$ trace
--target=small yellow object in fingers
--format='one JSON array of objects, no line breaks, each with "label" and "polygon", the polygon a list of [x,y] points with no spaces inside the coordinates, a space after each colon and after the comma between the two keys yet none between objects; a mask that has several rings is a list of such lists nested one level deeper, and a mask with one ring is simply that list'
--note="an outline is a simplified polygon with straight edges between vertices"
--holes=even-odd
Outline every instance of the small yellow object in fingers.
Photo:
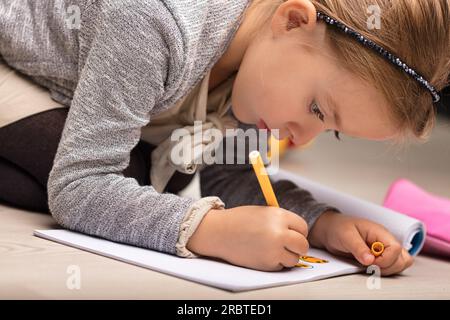
[{"label": "small yellow object in fingers", "polygon": [[380,256],[384,251],[384,244],[381,242],[377,242],[379,241],[372,243],[371,250],[372,254],[376,257]]}]

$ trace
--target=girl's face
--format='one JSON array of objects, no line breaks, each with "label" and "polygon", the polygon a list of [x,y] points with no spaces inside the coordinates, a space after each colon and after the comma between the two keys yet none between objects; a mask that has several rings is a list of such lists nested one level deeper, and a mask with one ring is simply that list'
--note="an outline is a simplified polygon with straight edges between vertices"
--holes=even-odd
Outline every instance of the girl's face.
[{"label": "girl's face", "polygon": [[[386,110],[387,104],[382,95],[374,88],[351,73],[340,68],[337,61],[332,57],[332,52],[324,40],[326,27],[325,23],[316,22],[314,6],[307,0],[290,0],[280,6],[274,16],[271,23],[258,39],[250,40],[244,54],[234,83],[232,95],[232,108],[235,115],[241,122],[258,125],[259,128],[279,129],[279,138],[289,138],[297,145],[304,145],[325,130],[335,130],[350,136],[374,140],[387,140],[396,134],[396,127],[389,122]],[[301,43],[317,49],[308,50]],[[298,25],[288,30],[288,25]]]}]

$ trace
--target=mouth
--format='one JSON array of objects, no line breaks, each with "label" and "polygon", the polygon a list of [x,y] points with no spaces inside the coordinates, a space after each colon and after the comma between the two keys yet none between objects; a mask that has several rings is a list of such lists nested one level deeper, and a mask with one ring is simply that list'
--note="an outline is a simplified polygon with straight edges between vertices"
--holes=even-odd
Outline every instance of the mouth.
[{"label": "mouth", "polygon": [[258,129],[265,129],[269,131],[270,133],[270,129],[264,121],[265,120],[260,119],[256,125],[257,125]]},{"label": "mouth", "polygon": [[291,137],[288,139],[289,147],[296,147],[297,146]]}]

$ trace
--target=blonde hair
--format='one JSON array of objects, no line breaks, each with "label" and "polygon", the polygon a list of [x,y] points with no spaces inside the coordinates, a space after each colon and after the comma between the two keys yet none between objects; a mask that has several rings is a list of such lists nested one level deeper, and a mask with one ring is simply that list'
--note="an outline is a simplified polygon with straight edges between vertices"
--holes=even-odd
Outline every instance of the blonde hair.
[{"label": "blonde hair", "polygon": [[[345,24],[399,57],[423,76],[439,91],[449,84],[450,64],[450,0],[310,0],[316,9]],[[328,40],[343,68],[367,81],[381,92],[389,103],[388,117],[398,129],[398,135],[389,142],[395,145],[404,145],[408,142],[426,142],[435,124],[436,112],[430,93],[411,77],[397,68],[374,51],[360,44],[337,29],[327,27]],[[256,6],[263,8],[260,21],[266,24],[284,0],[254,0]],[[381,27],[369,30],[367,23],[370,16],[367,9],[371,6],[377,6],[380,10]]]}]

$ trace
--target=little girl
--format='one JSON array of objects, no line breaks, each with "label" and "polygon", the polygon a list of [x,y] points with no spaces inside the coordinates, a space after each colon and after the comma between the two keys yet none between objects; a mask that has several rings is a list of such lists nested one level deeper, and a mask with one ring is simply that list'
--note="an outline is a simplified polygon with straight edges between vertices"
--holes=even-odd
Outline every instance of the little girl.
[{"label": "little girl", "polygon": [[[176,194],[191,181],[195,168],[175,165],[169,155],[175,145],[169,136],[178,128],[192,129],[193,121],[201,120],[207,129],[252,128],[279,130],[279,138],[289,138],[294,145],[303,145],[324,131],[332,131],[371,140],[405,141],[408,136],[425,139],[433,126],[435,105],[448,78],[450,67],[449,0],[231,0],[227,1],[133,0],[7,0],[0,3],[0,52],[3,62],[0,66],[0,198],[8,204],[52,214],[56,221],[65,228],[115,241],[187,257],[212,256],[240,266],[269,271],[294,266],[311,245],[341,255],[353,257],[363,265],[378,265],[383,275],[397,274],[412,265],[412,257],[384,227],[367,220],[352,218],[334,207],[315,201],[310,193],[285,180],[273,184],[281,208],[267,207],[250,164],[210,164],[199,168],[202,198],[198,200]],[[374,258],[368,246],[373,241],[383,241],[386,247],[382,256]]]}]

